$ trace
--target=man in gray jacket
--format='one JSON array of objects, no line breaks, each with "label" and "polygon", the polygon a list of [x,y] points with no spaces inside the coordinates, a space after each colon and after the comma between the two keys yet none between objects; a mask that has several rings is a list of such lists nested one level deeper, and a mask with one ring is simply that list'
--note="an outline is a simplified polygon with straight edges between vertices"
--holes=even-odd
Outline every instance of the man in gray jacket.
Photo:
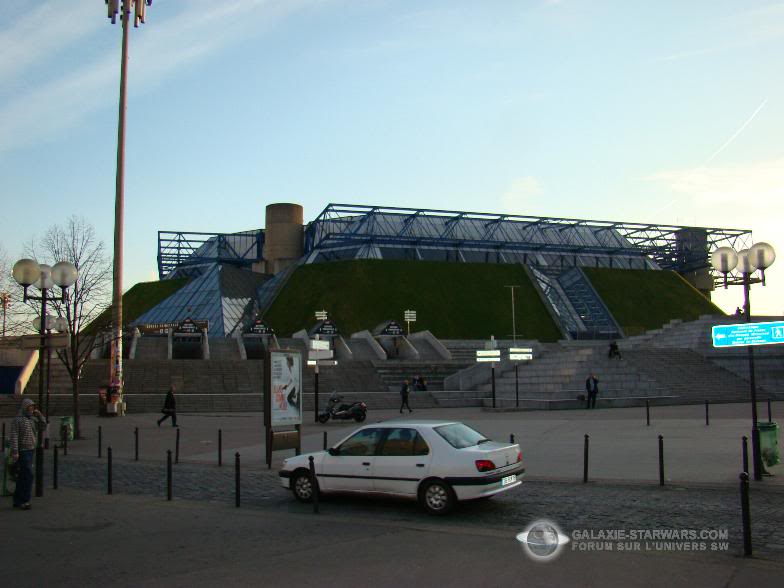
[{"label": "man in gray jacket", "polygon": [[46,421],[42,414],[37,410],[33,400],[26,398],[22,400],[18,414],[12,421],[10,433],[10,451],[12,460],[18,464],[18,472],[16,486],[13,496],[13,507],[27,510],[31,508],[30,500],[32,491],[33,473],[33,457],[37,444],[39,427],[46,427]]}]

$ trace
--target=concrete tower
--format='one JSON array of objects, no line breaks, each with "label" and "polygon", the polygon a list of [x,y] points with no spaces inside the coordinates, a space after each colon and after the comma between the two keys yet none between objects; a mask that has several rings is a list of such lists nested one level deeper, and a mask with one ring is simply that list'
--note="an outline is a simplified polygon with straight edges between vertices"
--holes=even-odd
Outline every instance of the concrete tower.
[{"label": "concrete tower", "polygon": [[277,203],[267,205],[266,209],[265,230],[265,239],[263,253],[266,263],[266,273],[277,273],[288,266],[300,259],[303,254],[304,231],[303,220],[303,209],[301,205],[290,203]]}]

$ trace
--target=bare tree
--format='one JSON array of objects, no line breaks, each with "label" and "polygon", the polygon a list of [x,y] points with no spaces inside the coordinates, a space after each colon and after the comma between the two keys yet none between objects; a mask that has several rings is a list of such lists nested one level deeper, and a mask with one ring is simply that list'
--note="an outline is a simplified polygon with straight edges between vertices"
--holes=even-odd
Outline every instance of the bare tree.
[{"label": "bare tree", "polygon": [[51,302],[58,316],[66,317],[71,347],[57,352],[58,357],[65,367],[71,379],[73,399],[74,435],[81,438],[79,411],[79,382],[83,368],[96,344],[96,337],[83,336],[83,329],[104,310],[109,306],[111,285],[112,265],[105,252],[103,242],[97,239],[94,228],[84,219],[72,215],[65,224],[50,227],[39,242],[32,241],[27,249],[29,254],[42,263],[54,263],[68,260],[76,266],[78,273],[77,281],[66,291],[64,301],[56,298]]},{"label": "bare tree", "polygon": [[0,312],[2,312],[2,336],[13,336],[32,332],[31,320],[34,316],[30,308],[23,303],[23,291],[12,278],[12,264],[11,259],[5,248],[0,243],[0,305]]}]

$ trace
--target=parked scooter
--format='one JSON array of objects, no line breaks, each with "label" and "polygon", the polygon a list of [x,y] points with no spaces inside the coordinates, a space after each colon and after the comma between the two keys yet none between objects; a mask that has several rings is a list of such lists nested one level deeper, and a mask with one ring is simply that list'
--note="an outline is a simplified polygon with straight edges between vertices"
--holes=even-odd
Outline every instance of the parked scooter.
[{"label": "parked scooter", "polygon": [[358,422],[362,422],[366,419],[367,407],[365,403],[360,401],[350,404],[342,403],[342,397],[333,391],[329,398],[326,410],[320,412],[317,420],[321,423],[326,423],[331,418],[334,420],[348,420],[352,419]]}]

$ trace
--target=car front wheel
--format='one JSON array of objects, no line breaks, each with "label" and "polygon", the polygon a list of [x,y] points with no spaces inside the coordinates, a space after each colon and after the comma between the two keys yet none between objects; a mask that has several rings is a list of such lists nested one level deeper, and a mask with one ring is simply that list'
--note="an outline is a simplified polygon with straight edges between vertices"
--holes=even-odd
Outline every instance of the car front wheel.
[{"label": "car front wheel", "polygon": [[420,502],[429,513],[435,515],[442,515],[446,514],[452,510],[455,504],[456,500],[454,492],[448,483],[438,480],[434,480],[425,483],[420,492]]},{"label": "car front wheel", "polygon": [[[305,503],[309,503],[313,500],[314,490],[314,486],[309,472],[303,471],[298,471],[292,479],[291,485],[295,498],[299,501]],[[318,491],[317,486],[314,491]]]}]

